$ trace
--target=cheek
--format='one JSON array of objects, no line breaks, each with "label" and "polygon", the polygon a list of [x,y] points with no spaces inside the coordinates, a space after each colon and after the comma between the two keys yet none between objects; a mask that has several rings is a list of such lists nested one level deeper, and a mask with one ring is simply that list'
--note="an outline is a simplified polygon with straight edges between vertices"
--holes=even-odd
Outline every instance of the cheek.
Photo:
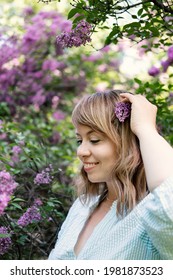
[{"label": "cheek", "polygon": [[109,154],[107,154],[106,161],[108,166],[111,168],[115,165],[117,158],[115,153],[116,152],[111,150]]}]

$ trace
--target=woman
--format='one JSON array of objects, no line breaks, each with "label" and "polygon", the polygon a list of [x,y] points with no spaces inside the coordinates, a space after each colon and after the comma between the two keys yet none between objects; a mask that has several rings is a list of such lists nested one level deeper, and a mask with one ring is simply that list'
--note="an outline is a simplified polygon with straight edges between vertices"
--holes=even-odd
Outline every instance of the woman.
[{"label": "woman", "polygon": [[72,115],[72,120],[76,130],[78,146],[77,153],[82,165],[80,174],[77,181],[78,197],[72,206],[59,233],[57,242],[48,259],[76,260],[92,259],[99,260],[103,259],[112,260],[120,259],[122,260],[173,259],[173,149],[158,133],[156,127],[156,116],[157,108],[143,96],[112,90],[114,91],[98,93],[83,98],[76,106]]}]

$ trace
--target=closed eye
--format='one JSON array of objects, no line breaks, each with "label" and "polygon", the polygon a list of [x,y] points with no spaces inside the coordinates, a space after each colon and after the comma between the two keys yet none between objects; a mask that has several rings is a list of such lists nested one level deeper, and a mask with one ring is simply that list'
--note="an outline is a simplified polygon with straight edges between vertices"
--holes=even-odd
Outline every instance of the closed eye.
[{"label": "closed eye", "polygon": [[90,140],[91,143],[95,144],[99,142],[101,140]]},{"label": "closed eye", "polygon": [[[94,144],[98,143],[100,140],[90,140],[91,143]],[[81,145],[82,144],[82,140],[78,139],[77,142],[78,145]]]}]

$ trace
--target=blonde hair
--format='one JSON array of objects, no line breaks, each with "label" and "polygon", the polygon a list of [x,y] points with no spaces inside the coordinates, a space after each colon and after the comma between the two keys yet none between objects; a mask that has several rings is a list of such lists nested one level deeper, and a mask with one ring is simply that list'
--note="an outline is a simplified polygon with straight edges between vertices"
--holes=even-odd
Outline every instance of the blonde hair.
[{"label": "blonde hair", "polygon": [[[116,197],[118,197],[117,204],[117,213],[122,215],[124,210],[131,211],[134,207],[146,194],[147,187],[145,173],[140,151],[138,138],[135,135],[130,128],[130,119],[126,119],[124,123],[120,123],[115,114],[115,104],[123,99],[118,95],[124,91],[113,90],[112,91],[102,92],[98,92],[88,96],[84,96],[74,109],[72,115],[72,121],[75,126],[79,124],[88,126],[95,130],[103,133],[115,143],[117,158],[113,169],[111,173],[111,186],[115,193]],[[107,191],[106,183],[93,183],[89,181],[83,167],[82,168],[76,180],[76,184],[79,197],[82,197],[84,203],[93,196],[100,194],[102,198]]]}]

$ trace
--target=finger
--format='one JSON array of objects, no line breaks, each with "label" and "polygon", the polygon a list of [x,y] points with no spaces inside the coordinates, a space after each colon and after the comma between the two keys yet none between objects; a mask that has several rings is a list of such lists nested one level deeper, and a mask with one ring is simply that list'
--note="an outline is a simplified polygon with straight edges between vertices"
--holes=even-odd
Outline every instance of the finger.
[{"label": "finger", "polygon": [[132,103],[134,99],[134,95],[133,95],[129,93],[122,93],[119,95],[123,98],[125,99],[123,100],[130,101]]},{"label": "finger", "polygon": [[129,93],[121,93],[120,96],[127,99],[128,101],[132,103],[136,101],[143,100],[147,100],[145,96],[141,95],[142,94],[133,95]]}]

